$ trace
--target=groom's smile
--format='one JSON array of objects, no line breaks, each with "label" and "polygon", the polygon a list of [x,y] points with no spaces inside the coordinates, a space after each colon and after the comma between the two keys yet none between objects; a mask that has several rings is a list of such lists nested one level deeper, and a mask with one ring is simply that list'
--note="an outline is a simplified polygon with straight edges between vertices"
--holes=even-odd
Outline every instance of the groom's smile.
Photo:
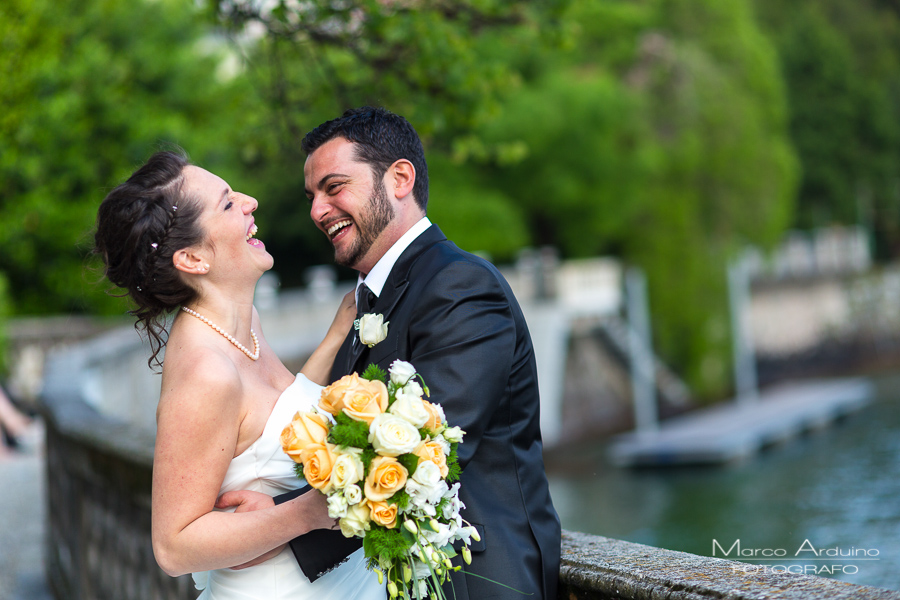
[{"label": "groom's smile", "polygon": [[345,233],[348,226],[352,225],[352,221],[348,219],[343,219],[331,225],[329,225],[326,232],[329,237],[333,240],[340,234]]}]

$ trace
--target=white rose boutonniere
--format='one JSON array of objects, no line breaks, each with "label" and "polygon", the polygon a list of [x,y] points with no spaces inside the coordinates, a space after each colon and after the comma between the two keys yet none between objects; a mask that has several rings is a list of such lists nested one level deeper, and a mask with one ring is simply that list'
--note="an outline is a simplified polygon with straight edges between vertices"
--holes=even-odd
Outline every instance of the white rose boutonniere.
[{"label": "white rose boutonniere", "polygon": [[355,327],[359,332],[359,336],[360,342],[366,345],[370,348],[385,339],[387,335],[389,322],[384,322],[382,314],[376,314],[366,313],[356,320]]}]

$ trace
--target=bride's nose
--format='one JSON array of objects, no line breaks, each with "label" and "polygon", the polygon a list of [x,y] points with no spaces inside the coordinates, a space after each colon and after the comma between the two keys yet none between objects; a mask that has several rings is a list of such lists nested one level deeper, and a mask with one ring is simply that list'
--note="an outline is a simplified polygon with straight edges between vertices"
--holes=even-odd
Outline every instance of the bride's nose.
[{"label": "bride's nose", "polygon": [[249,214],[253,212],[257,209],[258,205],[258,201],[254,198],[250,196],[245,195],[243,203],[242,208],[245,214]]}]

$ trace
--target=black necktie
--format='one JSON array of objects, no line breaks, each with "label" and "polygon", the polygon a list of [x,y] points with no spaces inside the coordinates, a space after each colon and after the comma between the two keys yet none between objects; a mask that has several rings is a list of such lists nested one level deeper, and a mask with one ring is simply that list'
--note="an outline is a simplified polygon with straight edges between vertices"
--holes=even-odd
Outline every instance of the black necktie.
[{"label": "black necktie", "polygon": [[357,305],[357,318],[360,318],[364,314],[369,313],[377,300],[377,296],[364,283],[362,283],[358,292]]}]

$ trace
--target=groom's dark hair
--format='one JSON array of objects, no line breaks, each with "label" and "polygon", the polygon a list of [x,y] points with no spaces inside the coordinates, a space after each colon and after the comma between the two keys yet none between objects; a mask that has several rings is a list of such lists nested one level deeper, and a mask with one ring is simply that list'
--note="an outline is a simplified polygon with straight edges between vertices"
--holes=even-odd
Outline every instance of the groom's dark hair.
[{"label": "groom's dark hair", "polygon": [[367,106],[348,110],[340,117],[321,124],[306,135],[301,144],[302,150],[308,155],[332,139],[342,137],[355,144],[355,150],[357,158],[370,165],[377,179],[383,177],[389,166],[399,159],[409,160],[415,168],[416,176],[413,192],[416,202],[422,210],[426,210],[428,198],[428,179],[427,166],[421,141],[416,131],[406,119],[383,108],[375,108]]}]

